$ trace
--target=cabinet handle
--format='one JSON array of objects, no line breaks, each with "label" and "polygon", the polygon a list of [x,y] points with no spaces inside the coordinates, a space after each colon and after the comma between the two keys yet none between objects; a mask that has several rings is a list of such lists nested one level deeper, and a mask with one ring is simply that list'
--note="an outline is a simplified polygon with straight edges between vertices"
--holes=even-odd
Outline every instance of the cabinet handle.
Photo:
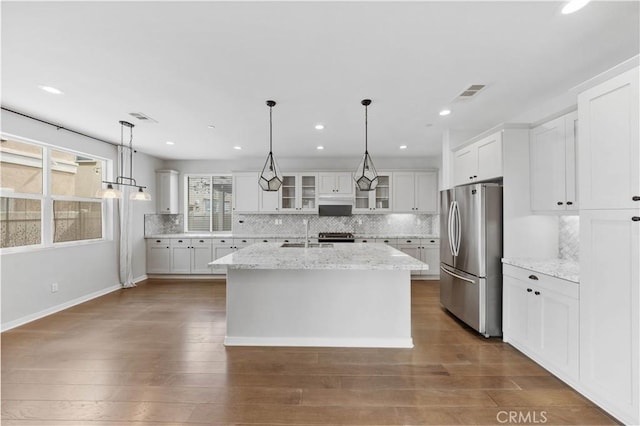
[{"label": "cabinet handle", "polygon": [[226,241],[225,240],[221,240],[221,243],[225,243]]},{"label": "cabinet handle", "polygon": [[633,196],[632,199],[634,201],[640,201],[640,196]]},{"label": "cabinet handle", "polygon": [[[265,240],[262,241],[265,242],[265,243],[269,241],[265,239]],[[246,241],[245,240],[245,242],[246,242]]]},{"label": "cabinet handle", "polygon": [[567,201],[566,204],[569,205],[573,205],[573,202],[571,201]]},{"label": "cabinet handle", "polygon": [[435,240],[430,240],[431,243],[435,243]]},{"label": "cabinet handle", "polygon": [[289,240],[285,239],[284,242],[289,242]]},{"label": "cabinet handle", "polygon": [[532,280],[536,280],[537,282],[538,278],[537,276],[532,274],[532,276],[531,274],[528,278]]},{"label": "cabinet handle", "polygon": [[384,240],[384,243],[389,243],[389,240]]},{"label": "cabinet handle", "polygon": [[203,243],[205,241],[203,240],[199,240],[200,243]]},{"label": "cabinet handle", "polygon": [[406,240],[407,243],[411,243],[413,241],[411,240]]},{"label": "cabinet handle", "polygon": [[536,295],[540,295],[540,291],[535,291],[534,294]]},{"label": "cabinet handle", "polygon": [[477,178],[477,175],[474,175],[473,178]]},{"label": "cabinet handle", "polygon": [[367,243],[367,240],[362,240],[363,243]]},{"label": "cabinet handle", "polygon": [[526,290],[527,292],[531,292],[534,291],[530,288],[527,288]]},{"label": "cabinet handle", "polygon": [[182,240],[178,240],[179,243],[182,243],[184,241]]},{"label": "cabinet handle", "polygon": [[635,222],[640,221],[640,217],[638,216],[633,216],[632,218],[632,222],[633,221]]},{"label": "cabinet handle", "polygon": [[473,176],[470,176],[469,179],[473,179]]},{"label": "cabinet handle", "polygon": [[160,243],[162,241],[160,240],[156,240],[157,243]]},{"label": "cabinet handle", "polygon": [[559,201],[558,200],[557,205],[561,206],[562,204],[563,206],[563,202]]}]

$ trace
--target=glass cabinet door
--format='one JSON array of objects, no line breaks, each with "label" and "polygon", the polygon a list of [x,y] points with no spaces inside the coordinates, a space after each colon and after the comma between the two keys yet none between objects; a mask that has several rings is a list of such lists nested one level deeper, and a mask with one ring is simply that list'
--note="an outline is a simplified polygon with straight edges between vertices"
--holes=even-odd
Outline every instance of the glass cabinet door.
[{"label": "glass cabinet door", "polygon": [[355,187],[355,204],[354,208],[360,210],[360,209],[369,210],[371,206],[370,205],[370,191],[361,191],[356,184]]},{"label": "glass cabinet door", "polygon": [[390,176],[384,176],[378,175],[378,184],[375,190],[375,205],[371,207],[373,207],[377,210],[384,210],[390,208]]},{"label": "glass cabinet door", "polygon": [[296,182],[297,180],[295,175],[283,176],[281,201],[281,205],[283,210],[296,210]]},{"label": "glass cabinet door", "polygon": [[312,210],[316,209],[316,175],[303,175],[300,177],[301,185],[301,201],[300,206],[301,210]]}]

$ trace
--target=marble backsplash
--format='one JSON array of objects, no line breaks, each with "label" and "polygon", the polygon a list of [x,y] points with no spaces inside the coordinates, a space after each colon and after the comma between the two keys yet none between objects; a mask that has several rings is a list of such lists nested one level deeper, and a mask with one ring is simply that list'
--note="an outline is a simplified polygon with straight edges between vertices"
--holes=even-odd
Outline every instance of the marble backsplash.
[{"label": "marble backsplash", "polygon": [[579,216],[560,216],[558,221],[559,229],[559,250],[558,257],[564,260],[579,261]]},{"label": "marble backsplash", "polygon": [[392,214],[356,215],[340,217],[297,214],[293,215],[240,215],[234,215],[233,222],[233,233],[245,235],[257,234],[274,235],[304,235],[305,231],[304,219],[309,221],[309,235],[316,235],[321,232],[349,232],[362,235],[439,235],[439,228],[438,215],[416,214]]},{"label": "marble backsplash", "polygon": [[184,216],[181,214],[144,214],[144,235],[181,233],[184,232]]}]

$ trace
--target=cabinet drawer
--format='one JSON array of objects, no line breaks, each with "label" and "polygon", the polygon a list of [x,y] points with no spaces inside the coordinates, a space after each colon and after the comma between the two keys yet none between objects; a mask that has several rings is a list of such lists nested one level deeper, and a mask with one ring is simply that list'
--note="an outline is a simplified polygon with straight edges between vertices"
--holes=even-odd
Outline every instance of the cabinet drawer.
[{"label": "cabinet drawer", "polygon": [[355,243],[372,243],[377,241],[373,238],[363,238],[361,239],[359,238],[354,240]]},{"label": "cabinet drawer", "polygon": [[191,240],[192,239],[187,238],[183,238],[175,239],[175,238],[170,240],[171,242],[171,246],[174,247],[186,247],[190,246]]},{"label": "cabinet drawer", "polygon": [[233,245],[233,238],[221,238],[217,239],[213,239],[212,242],[215,245]]},{"label": "cabinet drawer", "polygon": [[439,246],[439,239],[435,238],[430,238],[432,239],[422,239],[422,245],[424,246],[435,247]]},{"label": "cabinet drawer", "polygon": [[503,267],[503,274],[517,279],[525,283],[530,284],[531,288],[547,290],[575,299],[579,299],[579,288],[577,283],[554,277],[530,270],[512,265],[504,264]]},{"label": "cabinet drawer", "polygon": [[398,239],[396,238],[376,238],[375,241],[377,243],[383,243],[388,244],[393,246],[397,245],[398,241]]},{"label": "cabinet drawer", "polygon": [[147,239],[147,245],[150,246],[170,246],[171,242],[171,239]]},{"label": "cabinet drawer", "polygon": [[189,241],[191,241],[191,246],[194,247],[210,247],[212,244],[212,240],[208,238],[193,238]]}]

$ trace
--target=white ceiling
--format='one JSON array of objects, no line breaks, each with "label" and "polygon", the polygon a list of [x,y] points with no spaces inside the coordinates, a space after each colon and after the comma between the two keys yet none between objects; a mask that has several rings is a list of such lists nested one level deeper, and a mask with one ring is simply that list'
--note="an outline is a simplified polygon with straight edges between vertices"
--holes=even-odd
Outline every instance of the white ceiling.
[{"label": "white ceiling", "polygon": [[[364,146],[364,97],[374,100],[369,108],[369,150],[372,156],[426,156],[439,154],[444,129],[463,132],[482,131],[504,122],[639,53],[639,2],[593,2],[573,15],[560,15],[563,2],[69,2],[2,2],[2,106],[118,143],[120,139],[119,119],[134,122],[134,148],[161,158],[186,159],[228,159],[265,156],[268,148],[268,99],[274,99],[274,155],[284,157],[358,157]],[[473,100],[452,102],[468,85],[478,83],[488,85]],[[128,115],[140,111],[159,122],[146,124]],[[51,95],[39,89],[38,84],[59,87],[65,95]],[[448,118],[437,115],[446,106],[454,111]],[[313,128],[318,122],[327,126],[320,132]]]}]

